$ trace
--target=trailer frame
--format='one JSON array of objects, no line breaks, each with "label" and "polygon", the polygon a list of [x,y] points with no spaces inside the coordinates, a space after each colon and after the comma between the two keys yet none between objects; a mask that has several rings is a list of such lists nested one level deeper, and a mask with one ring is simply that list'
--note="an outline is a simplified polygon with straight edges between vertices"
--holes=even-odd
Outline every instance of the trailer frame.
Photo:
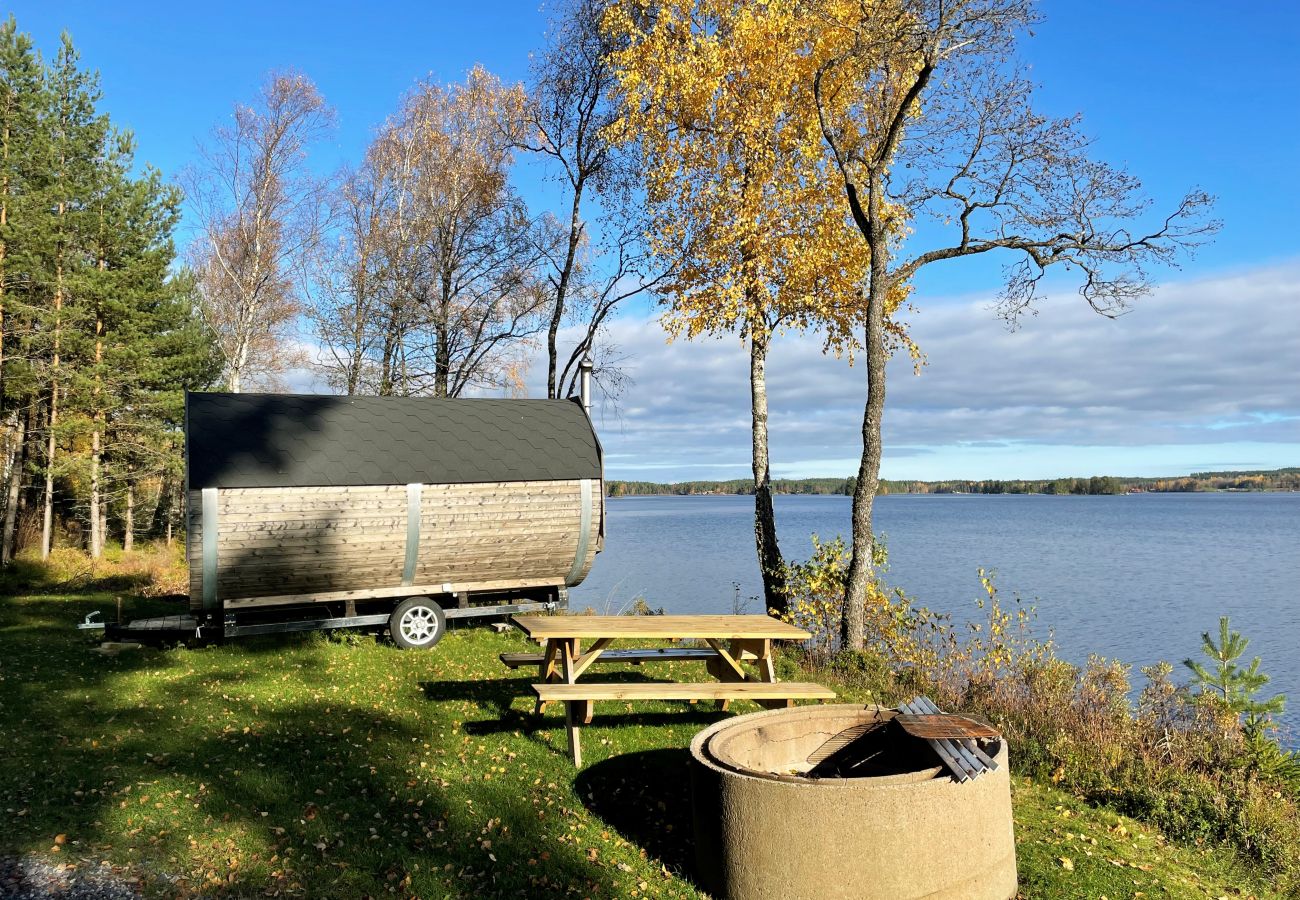
[{"label": "trailer frame", "polygon": [[[426,597],[439,605],[448,621],[500,618],[515,614],[554,612],[568,607],[568,588],[559,584],[542,589],[525,588],[514,591],[496,590],[479,592],[461,591],[454,594],[434,594],[414,592],[400,596],[357,597],[348,600],[219,610],[198,616],[174,615],[135,620],[126,624],[104,623],[106,641],[160,643],[187,641],[207,643],[248,636],[300,632],[381,627],[387,633],[392,613],[398,604],[410,597]],[[372,608],[364,612],[356,610],[359,602]],[[477,604],[475,594],[482,598]]]}]

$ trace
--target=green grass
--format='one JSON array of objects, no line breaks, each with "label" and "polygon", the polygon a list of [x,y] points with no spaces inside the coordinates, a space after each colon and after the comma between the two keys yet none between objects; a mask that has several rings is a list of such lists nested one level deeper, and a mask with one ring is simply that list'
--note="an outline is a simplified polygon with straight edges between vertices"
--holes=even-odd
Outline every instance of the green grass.
[{"label": "green grass", "polygon": [[[113,610],[110,594],[0,600],[0,852],[35,852],[60,861],[106,860],[133,870],[151,893],[332,895],[693,897],[686,748],[693,733],[722,716],[707,704],[598,704],[596,721],[582,732],[587,766],[576,774],[567,758],[559,711],[534,718],[527,672],[509,672],[496,654],[528,647],[522,637],[469,628],[453,632],[432,652],[401,652],[367,638],[327,640],[318,635],[251,640],[197,650],[136,650],[108,658],[91,652],[92,640],[72,627],[91,609]],[[1219,848],[1173,847],[1151,830],[1081,803],[1048,786],[1017,779],[1014,798],[1024,897],[1172,897],[1269,896],[1261,877]],[[645,665],[638,676],[704,677],[698,663]],[[176,611],[158,602],[128,600],[128,616]]]}]

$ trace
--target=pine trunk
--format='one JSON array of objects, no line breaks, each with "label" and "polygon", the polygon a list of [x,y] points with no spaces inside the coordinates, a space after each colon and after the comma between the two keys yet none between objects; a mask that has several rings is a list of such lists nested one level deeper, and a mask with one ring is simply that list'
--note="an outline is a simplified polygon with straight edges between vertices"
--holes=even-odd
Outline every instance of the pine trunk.
[{"label": "pine trunk", "polygon": [[778,544],[771,484],[768,436],[768,405],[765,371],[769,334],[754,332],[750,340],[752,428],[752,467],[754,480],[756,548],[764,585],[765,609],[779,615],[785,613],[788,607],[783,559]]},{"label": "pine trunk", "polygon": [[[97,560],[102,555],[105,541],[105,528],[101,519],[102,491],[102,438],[104,426],[104,413],[101,405],[104,321],[102,311],[97,311],[95,327],[94,382],[92,393],[92,440],[90,466],[90,550],[92,559]],[[103,246],[105,240],[104,213],[101,205],[99,219],[99,230],[101,249],[98,267],[101,272],[107,269]]]},{"label": "pine trunk", "polygon": [[[53,548],[54,469],[56,458],[56,429],[58,421],[60,351],[64,279],[63,260],[63,218],[66,212],[66,204],[61,200],[56,207],[59,225],[57,241],[57,260],[55,270],[54,323],[50,383],[50,401],[47,419],[48,431],[43,502],[42,533],[42,559],[47,559]],[[60,157],[60,173],[67,159]]]},{"label": "pine trunk", "polygon": [[3,182],[0,186],[0,411],[3,410],[5,398],[5,309],[6,295],[5,268],[7,249],[7,244],[2,238],[8,223],[8,201],[10,182],[8,165],[10,137],[10,127],[7,116],[0,138],[0,162],[3,166],[4,174]]}]

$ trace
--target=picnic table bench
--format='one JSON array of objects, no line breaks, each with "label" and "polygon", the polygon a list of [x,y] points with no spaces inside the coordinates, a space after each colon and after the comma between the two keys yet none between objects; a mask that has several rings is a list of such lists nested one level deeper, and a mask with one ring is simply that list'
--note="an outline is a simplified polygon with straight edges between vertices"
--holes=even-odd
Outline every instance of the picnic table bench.
[{"label": "picnic table bench", "polygon": [[[834,692],[818,684],[777,681],[772,658],[772,640],[806,640],[809,632],[766,615],[668,615],[662,616],[513,616],[513,623],[544,648],[541,654],[501,654],[501,661],[512,668],[536,664],[540,682],[532,685],[540,712],[548,701],[564,702],[568,746],[575,765],[582,765],[578,726],[592,721],[594,700],[717,700],[748,699],[766,706],[792,705],[796,699],[833,699]],[[704,661],[717,682],[619,682],[577,681],[597,661],[639,663],[656,660]],[[702,640],[708,648],[647,648],[608,650],[613,641],[626,640]],[[591,642],[584,653],[583,641]]]}]

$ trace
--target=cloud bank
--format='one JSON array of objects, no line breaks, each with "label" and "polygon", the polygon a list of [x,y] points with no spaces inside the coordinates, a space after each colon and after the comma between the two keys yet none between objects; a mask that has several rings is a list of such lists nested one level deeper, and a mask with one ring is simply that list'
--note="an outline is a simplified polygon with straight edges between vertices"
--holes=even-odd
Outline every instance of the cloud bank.
[{"label": "cloud bank", "polygon": [[[1300,267],[1300,262],[1164,285],[1119,320],[1103,319],[1065,289],[1042,303],[1038,314],[1010,332],[991,310],[991,297],[959,300],[918,298],[911,331],[930,362],[917,376],[906,358],[891,361],[885,426],[885,476],[903,478],[1053,476],[1107,471],[1122,474],[1176,474],[1189,469],[1300,465]],[[746,351],[734,337],[668,344],[655,318],[627,316],[611,325],[610,337],[626,357],[631,383],[617,405],[602,404],[597,413],[610,477],[661,480],[745,476],[749,463],[749,410]],[[816,335],[786,334],[774,347],[769,365],[773,464],[777,476],[845,475],[857,470],[866,371],[822,354]]]}]

